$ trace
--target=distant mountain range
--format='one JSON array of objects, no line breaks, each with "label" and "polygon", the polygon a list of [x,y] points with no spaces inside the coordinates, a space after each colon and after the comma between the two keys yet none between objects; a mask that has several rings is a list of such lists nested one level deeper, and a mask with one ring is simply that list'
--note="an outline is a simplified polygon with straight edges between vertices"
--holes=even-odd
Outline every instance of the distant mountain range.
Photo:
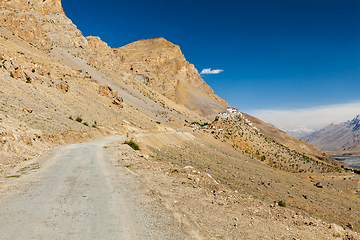
[{"label": "distant mountain range", "polygon": [[314,130],[305,128],[299,128],[301,129],[290,130],[286,131],[287,134],[293,137],[300,139],[313,133],[314,133]]},{"label": "distant mountain range", "polygon": [[360,153],[360,115],[357,115],[354,119],[338,124],[331,124],[322,129],[310,134],[303,137],[301,139],[314,145],[325,151],[338,151],[350,153]]}]

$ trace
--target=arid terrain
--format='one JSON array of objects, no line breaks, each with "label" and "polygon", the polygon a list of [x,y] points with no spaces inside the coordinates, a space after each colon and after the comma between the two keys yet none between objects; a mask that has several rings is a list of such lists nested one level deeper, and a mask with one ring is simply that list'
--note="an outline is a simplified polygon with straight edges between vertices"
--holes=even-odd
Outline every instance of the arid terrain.
[{"label": "arid terrain", "polygon": [[[1,231],[3,239],[240,239],[359,239],[360,223],[360,176],[345,170],[341,164],[313,145],[291,137],[256,118],[231,107],[206,84],[193,65],[187,62],[179,47],[162,38],[139,41],[114,50],[97,37],[84,37],[63,11],[60,0],[30,0],[27,5],[18,0],[0,1],[0,199]],[[131,140],[141,148],[135,151],[124,140]]]},{"label": "arid terrain", "polygon": [[[331,194],[326,191],[319,195],[313,193],[310,181],[303,179],[300,183],[286,173],[280,174],[256,161],[244,158],[241,165],[248,174],[241,177],[237,184],[242,189],[236,189],[229,178],[220,169],[210,166],[204,169],[204,163],[200,160],[194,168],[195,159],[188,156],[203,153],[203,147],[212,156],[210,149],[220,152],[214,155],[220,160],[234,159],[235,152],[226,148],[213,149],[213,146],[187,133],[161,133],[159,134],[140,134],[132,137],[138,139],[143,152],[136,151],[123,143],[127,136],[109,137],[102,140],[83,144],[65,145],[53,150],[52,154],[20,168],[12,177],[2,183],[0,212],[2,216],[0,228],[6,239],[41,238],[78,239],[249,239],[358,239],[358,235],[337,225],[308,214],[303,208],[308,205],[315,213],[317,209],[324,211],[321,198]],[[181,158],[190,159],[183,161],[176,160],[173,144],[177,144],[176,150],[181,152]],[[164,155],[171,155],[164,159],[163,155],[149,150],[160,146]],[[299,202],[299,189],[303,195],[308,194],[306,203]],[[271,173],[261,178],[258,173],[266,167]],[[269,194],[268,198],[259,197],[260,192]],[[292,203],[287,195],[293,195],[295,199]],[[291,205],[296,202],[298,206],[293,210]],[[266,184],[258,183],[259,179],[266,181]],[[163,144],[163,140],[168,140],[171,144]],[[285,207],[281,204],[285,201],[289,206]],[[288,189],[292,192],[281,194]],[[277,195],[269,195],[277,190]],[[270,201],[270,199],[282,199],[277,201]],[[188,165],[186,161],[194,161]]]}]

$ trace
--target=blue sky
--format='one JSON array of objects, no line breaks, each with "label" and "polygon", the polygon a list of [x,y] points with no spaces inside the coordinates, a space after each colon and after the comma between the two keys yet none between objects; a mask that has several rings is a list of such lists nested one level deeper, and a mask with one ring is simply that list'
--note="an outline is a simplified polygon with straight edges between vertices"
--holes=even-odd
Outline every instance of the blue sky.
[{"label": "blue sky", "polygon": [[[279,111],[288,113],[289,121],[301,121],[291,113],[307,110],[316,114],[319,107],[333,113],[334,117],[340,113],[333,112],[340,106],[351,106],[341,120],[327,116],[329,123],[347,120],[349,116],[360,114],[360,69],[360,1],[333,1],[313,0],[297,1],[292,0],[264,1],[195,1],[185,0],[181,1],[171,0],[164,1],[94,0],[62,0],[64,11],[85,36],[98,36],[112,47],[120,47],[138,40],[159,37],[163,37],[179,46],[189,62],[195,65],[199,72],[209,68],[223,70],[216,74],[202,74],[204,80],[213,88],[216,93],[241,111],[250,113],[283,128],[276,116]],[[305,128],[319,128],[309,124],[301,124]],[[301,122],[294,124],[300,126]]]}]

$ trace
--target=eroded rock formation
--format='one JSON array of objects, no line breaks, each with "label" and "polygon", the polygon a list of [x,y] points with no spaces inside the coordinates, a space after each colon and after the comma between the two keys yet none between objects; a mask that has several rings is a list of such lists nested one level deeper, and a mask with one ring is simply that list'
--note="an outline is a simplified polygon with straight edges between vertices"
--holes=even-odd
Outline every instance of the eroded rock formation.
[{"label": "eroded rock formation", "polygon": [[44,51],[50,51],[53,44],[71,50],[73,54],[78,54],[83,49],[87,49],[87,42],[82,34],[72,22],[72,21],[65,16],[60,0],[0,0],[0,24],[7,27],[12,32],[33,45]]}]

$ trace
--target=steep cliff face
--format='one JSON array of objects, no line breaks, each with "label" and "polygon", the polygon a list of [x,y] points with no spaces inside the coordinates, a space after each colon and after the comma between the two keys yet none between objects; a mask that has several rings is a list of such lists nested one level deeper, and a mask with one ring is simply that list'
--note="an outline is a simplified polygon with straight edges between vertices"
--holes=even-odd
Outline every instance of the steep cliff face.
[{"label": "steep cliff face", "polygon": [[193,65],[187,62],[179,47],[163,38],[145,40],[141,40],[113,50],[97,37],[88,37],[87,39],[93,56],[89,58],[89,63],[107,72],[115,72],[126,81],[131,82],[138,81],[155,90],[163,95],[179,104],[196,111],[205,116],[213,117],[216,113],[225,109],[227,104],[224,100],[217,96],[211,88],[207,85]]},{"label": "steep cliff face", "polygon": [[[189,95],[184,92],[183,87],[188,86],[199,91],[199,95],[201,93],[218,102],[225,105],[227,103],[215,94],[211,88],[206,84],[199,74],[194,65],[187,62],[180,49],[180,47],[162,38],[156,38],[158,39],[143,40],[132,43],[115,50],[115,54],[123,60],[124,66],[147,85],[157,90],[170,99],[182,103],[186,105],[191,103],[185,100],[192,100],[193,96]],[[190,97],[190,99],[184,99],[184,97]]]},{"label": "steep cliff face", "polygon": [[12,32],[33,45],[44,51],[50,51],[53,44],[64,48],[68,48],[73,54],[78,55],[81,50],[88,49],[86,40],[74,24],[64,14],[60,0],[0,0],[0,24],[7,27]]}]

